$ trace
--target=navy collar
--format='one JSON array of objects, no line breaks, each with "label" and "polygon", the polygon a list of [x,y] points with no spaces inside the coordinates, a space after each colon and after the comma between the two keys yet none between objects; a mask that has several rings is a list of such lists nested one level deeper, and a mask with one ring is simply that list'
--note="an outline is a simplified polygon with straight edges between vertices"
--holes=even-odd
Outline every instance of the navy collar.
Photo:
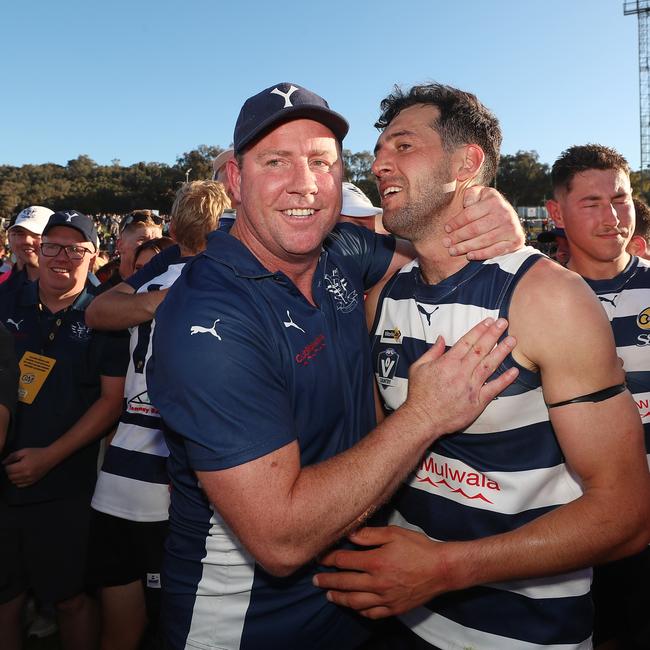
[{"label": "navy collar", "polygon": [[630,260],[626,268],[620,273],[613,278],[607,279],[594,280],[583,276],[584,279],[594,292],[601,294],[604,293],[619,293],[636,274],[639,268],[639,258],[635,256],[631,256]]},{"label": "navy collar", "polygon": [[[39,285],[38,281],[29,282],[29,283],[22,288],[19,304],[22,306],[35,306],[41,303],[38,289]],[[83,312],[94,297],[88,292],[85,287],[69,307],[69,309]]]},{"label": "navy collar", "polygon": [[[267,269],[240,240],[221,230],[215,230],[207,236],[207,249],[196,257],[204,256],[230,267],[235,274],[241,277],[251,279],[285,276],[282,272],[272,272]],[[326,255],[323,250],[320,255],[319,264]]]}]

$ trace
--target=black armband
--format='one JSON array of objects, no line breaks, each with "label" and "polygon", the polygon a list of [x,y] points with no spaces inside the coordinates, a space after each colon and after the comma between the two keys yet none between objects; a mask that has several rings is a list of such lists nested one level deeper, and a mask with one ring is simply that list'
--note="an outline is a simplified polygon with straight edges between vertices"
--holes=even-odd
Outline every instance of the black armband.
[{"label": "black armband", "polygon": [[627,387],[625,383],[605,388],[605,389],[571,399],[551,404],[546,404],[549,409],[576,403],[592,402],[593,403],[604,401],[625,391]]}]

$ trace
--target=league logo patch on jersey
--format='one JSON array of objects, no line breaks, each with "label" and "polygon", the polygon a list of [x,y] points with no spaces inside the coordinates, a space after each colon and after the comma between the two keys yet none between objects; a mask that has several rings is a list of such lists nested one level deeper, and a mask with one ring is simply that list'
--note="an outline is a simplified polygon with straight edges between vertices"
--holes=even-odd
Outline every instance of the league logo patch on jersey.
[{"label": "league logo patch on jersey", "polygon": [[638,327],[643,330],[650,330],[650,307],[649,307],[642,310],[637,316],[636,322]]},{"label": "league logo patch on jersey", "polygon": [[399,354],[392,348],[387,348],[378,355],[377,376],[378,383],[382,385],[391,385],[395,374],[399,359]]},{"label": "league logo patch on jersey", "polygon": [[383,343],[388,343],[401,344],[402,340],[402,334],[401,330],[397,327],[391,329],[384,329],[381,336],[380,341]]},{"label": "league logo patch on jersey", "polygon": [[358,294],[356,290],[350,291],[347,279],[341,275],[338,268],[333,268],[331,274],[325,274],[326,285],[326,289],[333,297],[335,301],[337,310],[345,313],[349,313],[355,308],[358,303]]}]

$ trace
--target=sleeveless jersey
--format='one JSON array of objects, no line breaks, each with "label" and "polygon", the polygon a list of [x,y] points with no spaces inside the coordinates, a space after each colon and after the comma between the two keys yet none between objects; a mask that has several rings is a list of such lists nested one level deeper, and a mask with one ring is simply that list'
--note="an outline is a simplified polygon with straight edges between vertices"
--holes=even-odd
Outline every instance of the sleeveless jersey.
[{"label": "sleeveless jersey", "polygon": [[[585,280],[597,295],[611,323],[618,355],[622,359],[628,387],[633,396],[643,423],[645,436],[646,452],[650,451],[650,262],[633,256],[626,269],[614,278],[606,280]],[[648,462],[650,466],[650,453],[648,453]]]},{"label": "sleeveless jersey", "polygon": [[[566,466],[544,403],[539,374],[519,366],[509,355],[494,376],[516,365],[520,372],[518,379],[494,400],[467,429],[440,438],[425,454],[420,464],[394,498],[391,523],[422,532],[437,541],[473,540],[510,531],[580,496],[582,491]],[[509,303],[519,280],[541,256],[535,249],[528,248],[484,262],[472,262],[434,286],[423,281],[417,260],[404,267],[384,288],[373,328],[373,362],[382,400],[389,409],[397,409],[407,397],[408,368],[441,334],[449,347],[485,317],[508,317]],[[524,648],[589,648],[592,619],[590,592],[591,569],[582,570],[563,575],[482,585],[438,597],[400,617],[415,633],[439,648],[480,648],[484,650],[520,650]]]}]

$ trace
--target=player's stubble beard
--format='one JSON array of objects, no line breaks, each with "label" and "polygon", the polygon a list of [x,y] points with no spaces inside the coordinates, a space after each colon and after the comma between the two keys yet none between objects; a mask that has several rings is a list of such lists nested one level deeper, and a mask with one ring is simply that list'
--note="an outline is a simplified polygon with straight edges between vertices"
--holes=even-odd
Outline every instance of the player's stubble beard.
[{"label": "player's stubble beard", "polygon": [[450,183],[451,173],[450,156],[445,156],[435,168],[430,170],[428,174],[417,181],[413,188],[416,192],[411,192],[409,187],[409,199],[407,204],[390,213],[384,212],[383,221],[385,228],[394,235],[414,242],[429,236],[435,231],[442,227],[439,217],[451,203],[455,195],[454,191],[449,191],[449,187],[456,184]]}]

